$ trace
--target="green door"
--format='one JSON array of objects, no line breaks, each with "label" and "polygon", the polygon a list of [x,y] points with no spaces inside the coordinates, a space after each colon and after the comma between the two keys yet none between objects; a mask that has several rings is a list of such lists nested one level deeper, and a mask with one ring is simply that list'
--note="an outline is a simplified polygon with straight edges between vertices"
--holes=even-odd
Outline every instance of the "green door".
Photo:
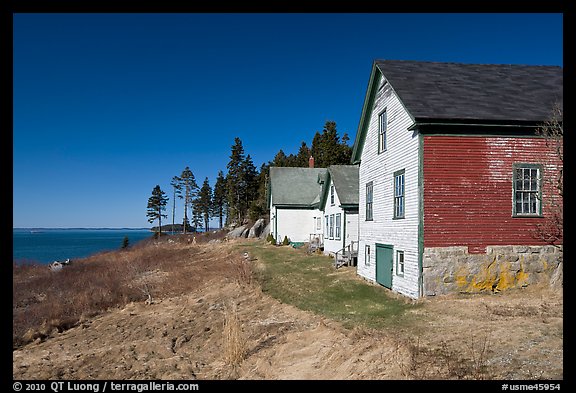
[{"label": "green door", "polygon": [[392,280],[393,258],[393,245],[388,245],[376,244],[376,281],[380,284],[390,289],[392,288]]}]

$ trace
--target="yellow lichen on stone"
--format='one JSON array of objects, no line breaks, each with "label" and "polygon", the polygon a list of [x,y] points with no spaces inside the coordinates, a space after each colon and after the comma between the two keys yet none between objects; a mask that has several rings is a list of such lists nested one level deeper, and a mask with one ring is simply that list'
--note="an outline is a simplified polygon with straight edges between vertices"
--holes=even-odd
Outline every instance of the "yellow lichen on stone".
[{"label": "yellow lichen on stone", "polygon": [[501,264],[500,276],[498,282],[496,286],[496,290],[500,291],[512,288],[516,286],[516,279],[515,275],[510,270],[510,263],[506,262]]},{"label": "yellow lichen on stone", "polygon": [[492,262],[487,263],[483,263],[477,274],[473,276],[470,284],[469,289],[472,292],[480,292],[490,290],[490,291],[496,286],[498,279],[498,275],[496,271],[497,266],[495,260],[490,261]]},{"label": "yellow lichen on stone", "polygon": [[524,271],[522,267],[516,274],[515,276],[516,282],[516,286],[523,286],[527,281],[529,277],[529,273],[525,272]]}]

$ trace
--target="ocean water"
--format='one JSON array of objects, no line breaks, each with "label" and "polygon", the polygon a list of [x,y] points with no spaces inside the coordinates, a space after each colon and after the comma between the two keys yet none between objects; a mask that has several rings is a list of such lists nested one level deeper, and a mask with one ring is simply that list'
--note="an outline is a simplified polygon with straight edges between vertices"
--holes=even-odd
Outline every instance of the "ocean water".
[{"label": "ocean water", "polygon": [[133,245],[139,241],[153,236],[153,232],[147,229],[13,229],[13,262],[25,262],[50,263],[56,260],[61,260],[87,257],[99,252],[121,249],[124,237],[128,236],[129,244]]}]

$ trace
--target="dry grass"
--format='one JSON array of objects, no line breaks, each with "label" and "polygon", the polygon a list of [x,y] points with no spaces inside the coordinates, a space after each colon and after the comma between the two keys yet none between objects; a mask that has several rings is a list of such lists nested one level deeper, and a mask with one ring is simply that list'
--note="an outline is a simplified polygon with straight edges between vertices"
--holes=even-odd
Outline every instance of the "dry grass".
[{"label": "dry grass", "polygon": [[[188,265],[200,262],[194,257],[202,252],[203,244],[212,239],[225,236],[223,232],[205,234],[162,236],[160,240],[147,239],[125,250],[102,253],[83,259],[75,260],[68,266],[57,272],[50,271],[47,265],[29,264],[13,264],[13,349],[38,339],[42,340],[56,332],[61,332],[109,309],[123,306],[131,302],[146,301],[150,304],[154,298],[178,295],[194,288],[202,278],[185,274]],[[191,245],[194,235],[196,239],[197,246]],[[169,285],[158,285],[165,281],[169,281]]]},{"label": "dry grass", "polygon": [[398,342],[394,357],[393,357],[398,365],[402,375],[407,379],[416,380],[443,379],[472,380],[479,380],[492,379],[487,363],[487,353],[490,348],[489,335],[478,338],[471,335],[466,339],[465,346],[461,352],[450,349],[446,342],[442,340],[439,347],[435,348],[422,343],[419,336],[414,340],[410,339]]},{"label": "dry grass", "polygon": [[238,316],[238,311],[236,303],[233,301],[228,302],[230,303],[224,305],[224,318],[223,337],[224,359],[226,364],[232,367],[234,372],[244,359],[246,352],[246,340],[242,334],[241,323]]}]

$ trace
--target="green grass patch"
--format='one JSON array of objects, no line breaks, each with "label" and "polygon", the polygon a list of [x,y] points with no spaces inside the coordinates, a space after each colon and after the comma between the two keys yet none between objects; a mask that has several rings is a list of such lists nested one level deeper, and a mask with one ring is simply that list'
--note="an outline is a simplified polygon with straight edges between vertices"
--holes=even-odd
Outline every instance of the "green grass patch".
[{"label": "green grass patch", "polygon": [[248,242],[238,246],[240,252],[247,251],[260,262],[260,268],[257,272],[257,278],[265,292],[281,301],[341,322],[347,327],[362,326],[377,329],[407,327],[414,322],[414,317],[409,311],[420,306],[407,299],[397,298],[384,288],[364,281],[356,276],[355,268],[334,269],[332,257],[320,255],[309,255],[303,250],[299,250],[288,247],[279,247],[260,242]]}]

